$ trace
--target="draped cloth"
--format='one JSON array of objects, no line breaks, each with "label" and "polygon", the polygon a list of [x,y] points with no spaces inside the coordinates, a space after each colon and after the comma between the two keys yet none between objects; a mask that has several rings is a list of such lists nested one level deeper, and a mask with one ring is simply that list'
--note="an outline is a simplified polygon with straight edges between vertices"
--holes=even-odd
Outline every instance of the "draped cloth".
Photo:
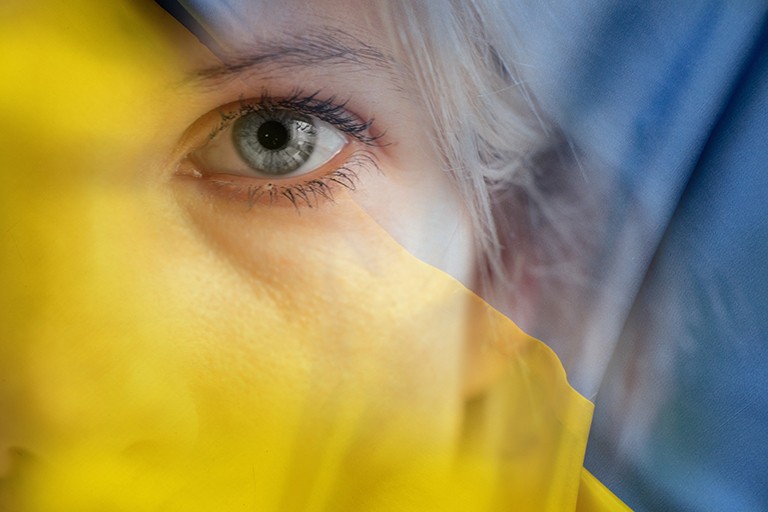
[{"label": "draped cloth", "polygon": [[[308,210],[214,201],[200,182],[177,177],[172,162],[181,133],[195,119],[193,85],[184,80],[184,51],[174,43],[172,20],[156,7],[126,2],[13,3],[3,7],[1,46],[8,77],[0,90],[0,122],[6,135],[0,155],[3,234],[0,268],[2,342],[0,346],[0,508],[5,511],[389,510],[621,510],[624,506],[582,468],[593,405],[571,387],[556,355],[450,276],[410,255],[354,201],[354,192],[336,191],[334,202]],[[258,255],[247,268],[229,257],[240,250]],[[466,357],[477,357],[478,374],[466,374]],[[247,232],[230,233],[229,226],[250,218]]]},{"label": "draped cloth", "polygon": [[[410,255],[344,192],[333,206],[297,218],[291,211],[263,211],[248,238],[270,248],[248,279],[199,246],[184,229],[164,233],[158,221],[197,230],[218,212],[187,189],[171,195],[166,182],[153,176],[169,151],[162,138],[184,119],[186,97],[176,64],[181,58],[164,34],[163,13],[131,3],[79,0],[62,7],[50,2],[1,8],[0,52],[11,79],[0,85],[0,123],[6,136],[0,155],[0,212],[3,228],[0,268],[0,451],[0,509],[13,511],[90,510],[625,510],[611,490],[635,510],[765,509],[766,363],[767,226],[761,201],[766,184],[765,7],[758,2],[683,2],[667,6],[588,1],[528,6],[518,38],[529,59],[526,74],[544,112],[568,139],[567,160],[552,167],[570,180],[579,175],[574,198],[589,207],[590,239],[568,279],[545,277],[527,333],[449,276]],[[166,8],[216,52],[247,18],[235,2],[164,2]],[[484,344],[485,392],[460,399],[466,377],[460,371],[468,342]],[[187,265],[187,254],[212,261],[206,275]],[[215,239],[213,247],[232,247],[232,240]]]},{"label": "draped cloth", "polygon": [[[650,2],[587,1],[550,3],[529,9],[523,27],[532,89],[580,153],[581,167],[593,186],[610,183],[611,194],[603,196],[602,207],[606,214],[598,251],[588,255],[600,268],[591,275],[611,299],[592,304],[593,319],[602,317],[599,347],[614,347],[587,379],[587,393],[595,397],[596,410],[585,465],[635,510],[765,510],[768,506],[768,405],[766,401],[768,356],[768,223],[764,199],[768,188],[766,137],[768,130],[768,6],[762,1],[704,1]],[[554,339],[533,330],[541,339]]]}]

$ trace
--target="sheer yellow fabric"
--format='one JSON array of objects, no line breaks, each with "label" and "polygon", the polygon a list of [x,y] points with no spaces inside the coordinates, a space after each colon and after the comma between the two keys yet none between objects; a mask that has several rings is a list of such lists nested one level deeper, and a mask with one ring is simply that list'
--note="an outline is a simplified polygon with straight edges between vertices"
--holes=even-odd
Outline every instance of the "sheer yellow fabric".
[{"label": "sheer yellow fabric", "polygon": [[[174,52],[153,18],[123,2],[70,2],[11,2],[0,8],[0,38],[5,78],[0,84],[0,125],[5,138],[0,156],[0,207],[3,229],[0,256],[0,452],[0,509],[7,511],[310,511],[625,510],[621,504],[583,473],[582,462],[593,405],[570,388],[554,354],[447,275],[418,261],[395,243],[352,199],[340,193],[335,203],[298,216],[291,208],[258,207],[256,211],[215,206],[193,183],[176,184],[166,166],[191,97],[168,87],[182,79],[174,63],[184,57]],[[255,220],[240,237],[220,233],[216,218],[250,214]],[[253,251],[247,266],[227,258],[236,251]]]}]

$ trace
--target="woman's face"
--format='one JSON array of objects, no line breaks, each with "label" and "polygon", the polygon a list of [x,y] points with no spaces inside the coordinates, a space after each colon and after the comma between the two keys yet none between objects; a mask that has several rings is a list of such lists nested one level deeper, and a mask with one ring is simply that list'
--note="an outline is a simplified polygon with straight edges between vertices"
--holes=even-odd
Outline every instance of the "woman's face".
[{"label": "woman's face", "polygon": [[[475,383],[465,344],[470,294],[426,262],[468,285],[473,279],[471,236],[464,208],[430,143],[433,127],[387,39],[364,21],[368,4],[331,1],[270,3],[262,9],[251,2],[239,25],[214,34],[226,50],[218,59],[157,6],[82,1],[73,6],[12,4],[0,30],[9,47],[29,49],[9,59],[11,71],[23,80],[0,86],[3,132],[14,135],[2,159],[2,213],[6,232],[2,254],[3,325],[8,326],[0,350],[0,473],[10,478],[38,467],[40,480],[31,479],[27,496],[52,500],[140,500],[135,490],[116,491],[111,477],[136,470],[137,487],[156,481],[172,484],[180,467],[215,489],[216,477],[226,482],[236,462],[218,472],[194,464],[228,453],[256,453],[268,446],[264,467],[252,470],[268,479],[286,470],[284,461],[311,455],[322,445],[297,441],[348,425],[344,439],[360,462],[370,439],[437,457],[456,435],[462,397]],[[314,160],[278,140],[266,159],[264,146],[291,129],[321,151]],[[277,169],[287,158],[299,166],[287,173]]]},{"label": "woman's face", "polygon": [[[218,20],[219,13],[211,13],[209,30],[224,49],[218,60],[182,29],[175,26],[175,44],[188,55],[179,73],[188,80],[180,86],[182,99],[174,110],[184,114],[169,137],[173,143],[183,138],[173,157],[181,161],[180,173],[211,175],[199,180],[175,180],[177,199],[197,223],[200,238],[228,249],[226,257],[245,269],[267,258],[271,248],[260,243],[252,233],[259,214],[271,218],[270,233],[293,233],[298,225],[312,227],[316,235],[299,244],[305,246],[326,232],[328,219],[342,215],[325,195],[354,202],[411,254],[443,270],[469,286],[473,276],[469,225],[466,211],[430,143],[435,131],[448,128],[432,126],[422,106],[407,69],[399,61],[385,34],[371,26],[375,17],[371,7],[341,1],[307,2],[288,1],[279,3],[239,2],[236,16]],[[314,157],[300,156],[296,160],[306,165],[273,179],[266,173],[251,172],[235,146],[247,144],[235,118],[256,110],[282,105],[324,123],[315,139]],[[220,216],[199,215],[199,190],[219,208]],[[206,138],[223,124],[229,124],[211,142]],[[211,181],[219,182],[219,194],[211,194]],[[294,111],[282,123],[297,122]],[[274,153],[282,159],[293,147]],[[269,113],[251,124],[271,119]],[[222,124],[223,115],[232,120]]]}]

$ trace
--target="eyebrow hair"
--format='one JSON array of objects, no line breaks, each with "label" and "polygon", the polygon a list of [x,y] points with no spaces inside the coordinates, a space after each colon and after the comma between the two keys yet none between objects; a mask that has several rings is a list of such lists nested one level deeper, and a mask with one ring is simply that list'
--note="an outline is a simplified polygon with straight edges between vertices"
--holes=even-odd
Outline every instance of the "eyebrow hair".
[{"label": "eyebrow hair", "polygon": [[299,68],[334,66],[348,66],[359,71],[382,71],[396,76],[396,67],[394,58],[380,49],[344,31],[334,27],[321,26],[301,35],[290,36],[279,41],[262,40],[252,44],[249,48],[235,52],[225,52],[221,57],[221,63],[195,72],[195,77],[203,81],[220,81],[253,70],[269,71]]}]

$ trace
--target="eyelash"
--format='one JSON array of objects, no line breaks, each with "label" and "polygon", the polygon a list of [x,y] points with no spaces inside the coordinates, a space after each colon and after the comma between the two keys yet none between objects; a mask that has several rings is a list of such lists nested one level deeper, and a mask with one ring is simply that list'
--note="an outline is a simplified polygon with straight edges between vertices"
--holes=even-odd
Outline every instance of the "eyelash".
[{"label": "eyelash", "polygon": [[374,122],[373,118],[364,121],[351,114],[346,108],[348,101],[337,102],[337,97],[333,95],[326,99],[319,99],[320,90],[307,95],[300,89],[294,91],[290,96],[283,98],[275,98],[266,91],[263,92],[257,104],[242,102],[237,113],[222,114],[222,123],[209,135],[211,139],[237,118],[256,111],[270,109],[282,109],[313,116],[332,125],[344,133],[356,139],[365,145],[379,147],[383,145],[380,139],[386,134],[382,133],[374,135],[369,134]]},{"label": "eyelash", "polygon": [[359,179],[358,172],[354,167],[366,170],[372,169],[380,171],[375,154],[369,151],[359,150],[351,154],[343,165],[319,177],[288,185],[278,185],[272,182],[264,184],[244,184],[226,180],[216,179],[209,180],[219,191],[228,193],[228,198],[246,201],[249,209],[253,208],[261,198],[267,198],[270,204],[274,204],[282,198],[289,201],[295,208],[305,207],[312,208],[317,206],[320,200],[334,202],[333,192],[335,187],[339,186],[352,191],[356,190]]},{"label": "eyelash", "polygon": [[351,153],[342,165],[320,176],[293,184],[281,185],[273,182],[260,184],[246,184],[239,181],[248,178],[240,178],[236,181],[212,177],[208,178],[208,182],[215,186],[219,191],[228,193],[228,198],[246,201],[250,210],[262,198],[268,199],[270,206],[283,198],[288,201],[297,209],[301,207],[314,208],[323,200],[334,202],[333,189],[338,186],[354,191],[359,180],[359,171],[372,169],[380,172],[377,155],[372,149],[386,146],[382,141],[385,132],[371,134],[374,118],[362,120],[346,109],[347,101],[338,102],[335,95],[321,99],[319,90],[308,94],[298,88],[286,97],[275,97],[265,90],[257,101],[241,100],[237,111],[221,112],[221,122],[208,134],[207,141],[211,141],[240,117],[258,111],[270,109],[281,109],[312,116],[327,123],[370,149],[359,149]]}]

